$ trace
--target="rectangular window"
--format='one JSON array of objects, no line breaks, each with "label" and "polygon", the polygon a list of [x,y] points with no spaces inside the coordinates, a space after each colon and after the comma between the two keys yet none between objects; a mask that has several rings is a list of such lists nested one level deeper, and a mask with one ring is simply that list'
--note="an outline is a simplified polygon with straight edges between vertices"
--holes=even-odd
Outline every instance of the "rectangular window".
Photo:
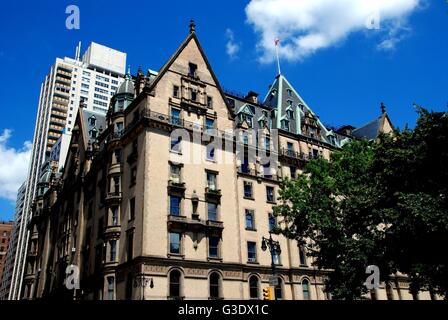
[{"label": "rectangular window", "polygon": [[127,261],[131,261],[133,257],[133,240],[134,236],[133,232],[129,232],[127,236]]},{"label": "rectangular window", "polygon": [[213,106],[213,100],[211,96],[207,96],[207,106],[208,108],[212,108]]},{"label": "rectangular window", "polygon": [[265,146],[264,144],[265,150],[270,150],[270,139],[269,137],[265,137]]},{"label": "rectangular window", "polygon": [[171,165],[170,168],[170,180],[174,183],[181,183],[181,166],[175,165]]},{"label": "rectangular window", "polygon": [[116,240],[111,240],[110,243],[110,260],[111,262],[115,262],[116,260]]},{"label": "rectangular window", "polygon": [[209,257],[216,258],[220,257],[219,256],[219,245],[220,239],[217,237],[209,237]]},{"label": "rectangular window", "polygon": [[136,184],[137,180],[137,169],[138,168],[134,167],[132,168],[131,169],[131,184],[129,185],[134,186]]},{"label": "rectangular window", "polygon": [[269,214],[268,220],[269,222],[269,232],[275,231],[273,230],[276,228],[277,224],[275,216],[273,214]]},{"label": "rectangular window", "polygon": [[266,164],[263,164],[263,174],[265,178],[272,178],[272,174],[271,169],[270,162]]},{"label": "rectangular window", "polygon": [[207,185],[208,189],[212,191],[217,190],[217,173],[207,172]]},{"label": "rectangular window", "polygon": [[206,159],[210,161],[214,161],[215,159],[215,149],[213,144],[210,144],[206,146]]},{"label": "rectangular window", "polygon": [[190,91],[191,96],[191,100],[193,101],[197,101],[197,91],[195,90],[190,90],[191,92]]},{"label": "rectangular window", "polygon": [[254,242],[248,241],[250,242],[247,242],[248,260],[248,262],[257,262],[257,256],[256,247],[256,243]]},{"label": "rectangular window", "polygon": [[174,97],[178,98],[179,96],[179,86],[175,86],[177,85],[173,86],[173,97]]},{"label": "rectangular window", "polygon": [[268,186],[266,186],[266,201],[269,202],[275,202],[274,189],[274,187]]},{"label": "rectangular window", "polygon": [[182,137],[180,136],[178,137],[172,137],[171,140],[170,150],[174,152],[179,153],[181,152],[181,147]]},{"label": "rectangular window", "polygon": [[255,230],[254,217],[254,211],[252,210],[246,209],[245,212],[245,219],[246,229],[251,230]]},{"label": "rectangular window", "polygon": [[118,216],[118,207],[112,207],[111,210],[111,220],[112,226],[117,226],[119,221]]},{"label": "rectangular window", "polygon": [[177,196],[170,195],[170,215],[176,216],[180,216],[181,211],[180,208],[181,202],[181,198]]},{"label": "rectangular window", "polygon": [[170,248],[169,249],[171,254],[181,254],[181,234],[179,233],[169,233]]},{"label": "rectangular window", "polygon": [[134,197],[130,199],[130,211],[129,220],[134,220],[135,218],[135,197]]},{"label": "rectangular window", "polygon": [[306,258],[305,250],[303,246],[301,245],[299,245],[299,255],[300,265],[305,266],[307,265]]},{"label": "rectangular window", "polygon": [[293,143],[289,142],[287,142],[287,150],[291,152],[295,151],[294,150],[294,148]]},{"label": "rectangular window", "polygon": [[208,220],[217,221],[217,211],[218,205],[215,203],[207,203],[207,208]]},{"label": "rectangular window", "polygon": [[193,63],[189,63],[189,71],[188,75],[191,77],[196,77],[197,73],[197,65]]},{"label": "rectangular window", "polygon": [[179,109],[171,108],[171,123],[174,125],[181,125],[180,111]]},{"label": "rectangular window", "polygon": [[290,166],[290,171],[291,179],[297,179],[297,168],[294,166]]},{"label": "rectangular window", "polygon": [[114,290],[115,284],[114,277],[107,277],[108,287],[108,300],[114,300]]},{"label": "rectangular window", "polygon": [[252,199],[253,197],[252,182],[244,181],[244,197],[246,198],[250,198]]},{"label": "rectangular window", "polygon": [[206,118],[206,129],[214,129],[215,126],[214,119],[210,118]]}]

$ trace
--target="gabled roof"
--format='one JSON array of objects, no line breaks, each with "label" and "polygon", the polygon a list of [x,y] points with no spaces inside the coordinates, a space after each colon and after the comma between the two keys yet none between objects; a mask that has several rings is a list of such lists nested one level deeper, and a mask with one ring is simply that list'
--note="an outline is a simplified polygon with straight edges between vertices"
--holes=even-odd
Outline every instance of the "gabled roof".
[{"label": "gabled roof", "polygon": [[228,102],[225,94],[209,62],[194,30],[190,29],[190,33],[166,63],[162,67],[159,71],[156,77],[149,87],[149,91],[153,90],[157,84],[182,52],[187,46],[191,41],[196,41],[195,42],[208,69],[215,83],[228,110],[230,115],[233,115],[233,111]]},{"label": "gabled roof", "polygon": [[388,121],[392,128],[392,126],[390,120],[386,112],[384,112],[381,116],[360,127],[353,130],[352,134],[355,138],[372,140],[376,139],[383,130],[385,121]]}]

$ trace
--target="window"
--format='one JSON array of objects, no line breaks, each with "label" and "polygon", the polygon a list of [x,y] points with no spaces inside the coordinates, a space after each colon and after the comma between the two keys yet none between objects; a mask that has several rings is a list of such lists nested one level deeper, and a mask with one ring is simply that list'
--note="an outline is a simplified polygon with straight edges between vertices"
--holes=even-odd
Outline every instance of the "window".
[{"label": "window", "polygon": [[169,252],[172,254],[181,254],[181,234],[179,233],[169,233],[169,239],[170,243]]},{"label": "window", "polygon": [[217,237],[209,237],[209,257],[214,258],[218,258],[219,256],[219,245],[220,239]]},{"label": "window", "polygon": [[212,191],[216,191],[217,189],[217,173],[207,172],[207,185],[208,189]]},{"label": "window", "polygon": [[116,240],[111,240],[110,243],[110,260],[111,262],[115,262],[116,260]]},{"label": "window", "polygon": [[246,209],[245,212],[245,219],[246,229],[251,230],[255,230],[254,219],[254,211],[252,210]]},{"label": "window", "polygon": [[252,199],[253,197],[253,195],[252,182],[244,181],[244,197]]},{"label": "window", "polygon": [[192,63],[189,63],[189,71],[188,75],[191,77],[196,77],[197,69],[197,65]]},{"label": "window", "polygon": [[214,272],[210,274],[209,280],[210,294],[210,298],[215,299],[220,298],[220,275],[216,272]]},{"label": "window", "polygon": [[305,250],[303,246],[301,245],[299,245],[299,256],[300,264],[301,266],[305,266],[307,265],[306,258]]},{"label": "window", "polygon": [[279,276],[278,279],[278,283],[275,287],[275,298],[279,300],[283,299],[283,283],[281,278]]},{"label": "window", "polygon": [[266,186],[266,201],[271,203],[275,202],[274,189],[274,187],[270,186]]},{"label": "window", "polygon": [[176,216],[180,216],[180,212],[181,198],[177,196],[170,195],[170,215]]},{"label": "window", "polygon": [[276,265],[280,265],[281,263],[280,257],[280,253],[276,251],[272,253],[273,264],[274,263]]},{"label": "window", "polygon": [[250,172],[249,167],[248,159],[245,155],[243,161],[241,164],[241,172],[244,173],[248,173]]},{"label": "window", "polygon": [[179,96],[179,86],[175,86],[177,85],[173,86],[173,97],[174,97],[178,98]]},{"label": "window", "polygon": [[134,220],[135,216],[135,197],[134,197],[130,199],[130,211],[129,220]]},{"label": "window", "polygon": [[288,89],[286,90],[289,97],[293,96],[292,95],[292,90],[290,89]]},{"label": "window", "polygon": [[310,300],[309,282],[309,281],[305,279],[305,280],[302,281],[302,289],[303,299],[306,300]]},{"label": "window", "polygon": [[114,187],[114,191],[115,195],[119,194],[120,190],[120,177],[118,176],[114,176],[113,179]]},{"label": "window", "polygon": [[191,96],[191,100],[193,101],[197,101],[197,91],[192,89],[191,88],[191,93],[190,91]]},{"label": "window", "polygon": [[297,168],[294,166],[290,166],[290,173],[291,179],[297,179]]},{"label": "window", "polygon": [[169,297],[174,298],[180,298],[181,284],[181,275],[180,271],[176,270],[174,270],[170,272],[169,283]]},{"label": "window", "polygon": [[130,186],[134,186],[136,184],[137,178],[137,169],[138,168],[134,167],[132,168],[131,169],[131,181]]},{"label": "window", "polygon": [[253,275],[249,278],[249,283],[250,299],[259,299],[259,281],[257,276]]},{"label": "window", "polygon": [[287,113],[288,118],[292,120],[294,119],[294,114],[293,110],[288,110]]},{"label": "window", "polygon": [[263,164],[263,174],[265,178],[272,178],[272,174],[271,169],[270,162],[266,164]]},{"label": "window", "polygon": [[289,121],[287,120],[282,120],[282,126],[281,124],[282,129],[288,131],[290,130]]},{"label": "window", "polygon": [[129,232],[127,235],[127,261],[131,261],[133,257],[133,244],[134,234],[133,232]]},{"label": "window", "polygon": [[293,152],[294,150],[294,148],[293,143],[289,142],[287,142],[287,149],[289,152]]},{"label": "window", "polygon": [[215,125],[214,124],[214,119],[210,118],[206,118],[206,129],[214,129]]},{"label": "window", "polygon": [[181,166],[175,165],[171,165],[170,168],[170,180],[174,183],[181,183]]},{"label": "window", "polygon": [[179,153],[181,152],[181,147],[182,137],[180,136],[176,137],[172,137],[171,140],[171,144],[170,149],[171,147],[171,151]]},{"label": "window", "polygon": [[118,207],[111,207],[111,220],[112,226],[117,226],[118,224]]},{"label": "window", "polygon": [[253,125],[253,117],[251,116],[246,116],[245,118],[247,123],[249,127],[252,127]]},{"label": "window", "polygon": [[181,125],[180,112],[180,110],[178,109],[172,108],[171,111],[171,123],[175,125]]},{"label": "window", "polygon": [[265,137],[265,146],[264,144],[265,150],[270,150],[270,139],[269,137]]},{"label": "window", "polygon": [[122,163],[122,151],[121,149],[117,149],[114,151],[115,159],[115,160],[117,164]]},{"label": "window", "polygon": [[207,203],[207,208],[208,220],[217,221],[217,211],[218,205],[215,203]]},{"label": "window", "polygon": [[275,231],[273,230],[275,229],[277,224],[275,216],[273,214],[269,214],[268,219],[268,224],[269,222],[268,228],[269,226],[269,232]]},{"label": "window", "polygon": [[233,108],[235,107],[235,100],[230,98],[227,98],[227,101],[230,107]]},{"label": "window", "polygon": [[215,149],[213,143],[210,143],[210,144],[206,146],[206,159],[210,161],[216,160],[215,159]]},{"label": "window", "polygon": [[256,244],[255,242],[249,242],[251,241],[247,242],[248,258],[248,262],[255,262],[257,261]]},{"label": "window", "polygon": [[213,100],[211,96],[207,96],[207,106],[208,108],[212,108],[213,106]]},{"label": "window", "polygon": [[115,284],[114,277],[107,277],[108,289],[108,300],[114,300],[114,290]]}]

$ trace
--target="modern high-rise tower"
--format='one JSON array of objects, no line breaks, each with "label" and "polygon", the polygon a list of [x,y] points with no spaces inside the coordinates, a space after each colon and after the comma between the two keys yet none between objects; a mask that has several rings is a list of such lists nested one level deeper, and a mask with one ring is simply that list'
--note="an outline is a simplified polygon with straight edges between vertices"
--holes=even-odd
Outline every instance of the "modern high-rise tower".
[{"label": "modern high-rise tower", "polygon": [[[3,288],[2,292],[8,292],[6,298],[12,300],[19,299],[24,269],[24,261],[28,239],[27,224],[31,217],[31,208],[42,165],[51,157],[56,157],[63,166],[67,152],[64,141],[71,133],[79,106],[98,113],[106,114],[110,99],[123,81],[126,67],[126,53],[115,50],[96,43],[92,42],[81,58],[81,46],[77,45],[75,58],[57,58],[43,82],[41,88],[33,142],[33,147],[24,198],[24,203],[20,223],[16,223],[13,232],[17,238],[14,246],[11,250],[15,255],[13,259],[8,259],[13,263],[11,277],[8,288]],[[58,154],[54,155],[55,144]]]}]

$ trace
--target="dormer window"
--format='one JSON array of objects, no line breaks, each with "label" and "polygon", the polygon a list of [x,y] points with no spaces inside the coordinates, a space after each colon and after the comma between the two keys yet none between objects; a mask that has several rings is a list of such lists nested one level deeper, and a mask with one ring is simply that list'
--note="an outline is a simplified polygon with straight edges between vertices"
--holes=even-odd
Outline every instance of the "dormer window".
[{"label": "dormer window", "polygon": [[292,120],[293,118],[294,120],[294,114],[293,110],[287,110],[287,114],[288,118]]},{"label": "dormer window", "polygon": [[253,125],[253,120],[252,116],[250,116],[246,115],[245,119],[249,127],[252,127]]},{"label": "dormer window", "polygon": [[90,129],[89,134],[92,139],[96,139],[98,135],[98,132],[95,128],[91,130]]},{"label": "dormer window", "polygon": [[290,129],[289,121],[287,120],[282,120],[282,129],[287,131],[291,130]]},{"label": "dormer window", "polygon": [[288,89],[286,90],[289,97],[292,97],[292,90],[290,89]]},{"label": "dormer window", "polygon": [[88,121],[89,121],[90,126],[93,126],[93,128],[96,124],[96,118],[97,117],[94,116],[90,117]]},{"label": "dormer window", "polygon": [[178,98],[179,96],[179,86],[175,85],[173,87],[173,97],[174,97]]},{"label": "dormer window", "polygon": [[197,65],[192,63],[189,63],[189,71],[188,75],[193,78],[197,76]]}]

